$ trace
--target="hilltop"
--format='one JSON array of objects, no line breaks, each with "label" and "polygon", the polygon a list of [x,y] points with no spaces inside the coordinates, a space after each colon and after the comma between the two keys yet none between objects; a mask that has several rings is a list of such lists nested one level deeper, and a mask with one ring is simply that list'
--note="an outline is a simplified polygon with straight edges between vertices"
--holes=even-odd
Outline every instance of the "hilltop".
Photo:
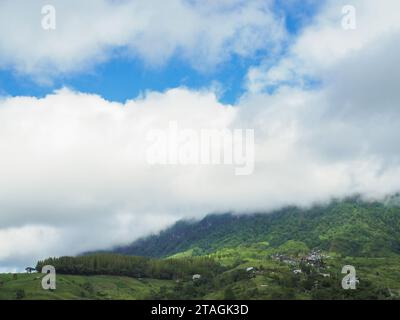
[{"label": "hilltop", "polygon": [[400,208],[395,201],[377,202],[367,202],[355,197],[342,201],[333,201],[328,205],[314,206],[308,209],[303,209],[296,207],[290,207],[267,214],[260,213],[256,214],[238,215],[228,214],[210,215],[199,221],[181,221],[156,235],[140,239],[129,245],[116,248],[113,252],[130,255],[135,255],[153,257],[167,257],[190,249],[193,255],[202,255],[212,253],[222,248],[226,248],[266,241],[272,247],[278,247],[288,241],[293,240],[301,242],[309,248],[317,248],[350,256],[379,257],[400,254]]}]

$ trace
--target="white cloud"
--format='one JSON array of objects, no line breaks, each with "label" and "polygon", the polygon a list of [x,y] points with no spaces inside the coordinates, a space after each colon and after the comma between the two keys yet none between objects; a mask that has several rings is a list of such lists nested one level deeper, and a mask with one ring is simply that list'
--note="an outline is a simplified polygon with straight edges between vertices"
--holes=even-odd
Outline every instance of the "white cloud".
[{"label": "white cloud", "polygon": [[[369,53],[373,53],[375,49],[385,47],[384,41],[394,42],[393,46],[398,50],[400,27],[400,21],[397,14],[400,9],[400,3],[395,0],[386,0],[378,3],[373,0],[355,0],[351,1],[341,0],[328,0],[322,8],[320,13],[315,17],[313,23],[303,30],[286,55],[277,63],[272,65],[267,62],[263,65],[251,68],[248,74],[248,89],[254,92],[262,91],[265,87],[277,85],[281,83],[289,83],[303,86],[306,80],[310,78],[316,78],[323,81],[332,81],[335,73],[344,69],[348,70],[348,74],[358,70],[357,58],[366,59]],[[356,9],[356,30],[344,30],[341,22],[343,17],[342,7],[350,4]],[[348,62],[353,56],[353,67],[349,70]],[[384,60],[375,63],[388,63]]]},{"label": "white cloud", "polygon": [[[201,217],[210,212],[236,211],[241,212],[267,211],[287,204],[309,205],[315,201],[325,201],[334,196],[341,197],[358,191],[371,196],[380,196],[400,189],[398,162],[385,163],[391,156],[384,150],[379,150],[379,141],[387,135],[384,130],[357,148],[359,135],[348,131],[352,126],[335,119],[327,122],[315,110],[320,107],[324,108],[325,94],[318,95],[288,88],[273,95],[251,95],[243,98],[240,104],[235,107],[221,105],[212,92],[195,92],[184,89],[176,89],[162,93],[150,93],[145,97],[123,104],[108,102],[98,96],[76,93],[65,89],[43,99],[29,98],[9,98],[0,102],[0,174],[3,178],[0,182],[0,221],[7,249],[2,254],[3,261],[20,261],[21,253],[26,253],[24,262],[49,253],[53,255],[72,254],[122,243],[158,230],[181,218]],[[194,129],[209,128],[254,128],[256,136],[256,164],[254,174],[249,176],[235,176],[233,166],[148,166],[145,156],[147,146],[146,133],[155,128],[165,128],[172,119],[185,127]],[[39,241],[45,243],[41,250],[30,251],[23,241],[18,240],[25,229],[46,225],[51,232],[48,238],[34,229],[26,234],[33,244]],[[367,120],[358,130],[377,132]],[[389,119],[375,125],[387,126]],[[397,125],[392,133],[399,134]],[[391,143],[386,147],[398,148]]]},{"label": "white cloud", "polygon": [[39,260],[37,259],[48,257],[50,254],[60,250],[61,238],[60,240],[61,235],[55,228],[44,226],[24,226],[22,227],[0,229],[0,261],[1,265],[0,272],[10,272],[14,270],[20,270],[23,265],[27,266],[33,265]]},{"label": "white cloud", "polygon": [[[205,70],[224,60],[233,54],[249,56],[259,49],[274,48],[285,35],[281,19],[275,17],[270,7],[270,1],[251,0],[217,1],[177,0],[165,1],[160,0],[140,1],[126,0],[120,1],[104,0],[68,1],[60,0],[44,1],[5,0],[0,2],[0,67],[14,69],[19,73],[31,75],[37,80],[48,81],[51,77],[72,72],[78,72],[112,57],[121,55],[141,58],[148,65],[155,66],[165,63],[170,57],[178,55],[197,68]],[[41,7],[46,4],[52,4],[56,10],[56,31],[43,31],[41,24]]]}]

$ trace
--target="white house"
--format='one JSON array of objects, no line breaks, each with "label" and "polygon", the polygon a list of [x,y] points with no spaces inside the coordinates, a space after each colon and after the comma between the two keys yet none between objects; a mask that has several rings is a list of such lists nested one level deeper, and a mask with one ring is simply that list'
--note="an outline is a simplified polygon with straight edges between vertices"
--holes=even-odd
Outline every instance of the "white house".
[{"label": "white house", "polygon": [[193,281],[201,279],[201,275],[200,274],[196,274],[192,276],[192,279]]},{"label": "white house", "polygon": [[326,278],[331,276],[329,275],[331,274],[322,273],[319,274],[324,277]]}]

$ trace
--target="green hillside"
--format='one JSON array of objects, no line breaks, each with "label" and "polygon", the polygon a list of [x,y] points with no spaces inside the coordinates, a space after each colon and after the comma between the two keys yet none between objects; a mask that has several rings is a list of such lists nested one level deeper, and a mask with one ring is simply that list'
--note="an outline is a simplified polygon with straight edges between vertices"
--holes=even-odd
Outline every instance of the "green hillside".
[{"label": "green hillside", "polygon": [[[290,241],[280,247],[272,248],[265,242],[218,250],[206,258],[213,262],[214,269],[210,272],[201,261],[187,256],[183,253],[171,258],[163,260],[169,264],[178,266],[172,274],[165,276],[162,268],[140,277],[134,276],[113,275],[118,269],[113,270],[115,256],[111,255],[49,260],[55,262],[60,271],[57,275],[57,289],[50,292],[41,288],[42,274],[32,274],[0,275],[0,299],[152,299],[358,299],[400,299],[400,257],[381,258],[345,257],[332,253],[324,252],[323,264],[317,267],[301,264],[301,257],[310,253],[303,243]],[[341,286],[343,276],[341,272],[343,265],[353,265],[356,269],[359,282],[356,290],[343,290]],[[192,280],[192,270],[188,268],[187,273],[179,267],[187,265],[189,260],[202,277],[198,280]],[[93,265],[92,261],[97,258],[111,265],[108,269],[101,265]],[[131,272],[123,264],[119,264],[120,272]],[[289,262],[274,257],[282,253]],[[122,260],[131,263],[130,257],[121,256]],[[151,278],[148,276],[160,278],[166,276],[167,280]],[[137,265],[133,263],[132,268],[136,269]],[[101,271],[104,275],[95,275]],[[299,268],[302,273],[295,273]],[[65,274],[67,269],[72,274]],[[83,276],[82,269],[86,269]]]},{"label": "green hillside", "polygon": [[200,221],[180,221],[170,228],[158,234],[136,241],[130,245],[114,249],[117,253],[154,257],[166,257],[181,252],[191,250],[192,255],[201,255],[214,252],[221,248],[231,247],[265,241],[275,248],[290,240],[302,241],[310,248],[318,248],[339,253],[344,255],[373,257],[386,256],[400,253],[400,207],[393,201],[384,203],[380,202],[366,202],[356,198],[343,201],[335,201],[325,206],[315,206],[309,209],[302,209],[295,207],[286,208],[276,212],[268,214],[238,215],[226,214],[208,216]]},{"label": "green hillside", "polygon": [[43,290],[41,286],[41,278],[45,275],[39,274],[0,274],[0,300],[13,300],[17,299],[32,300],[60,300],[91,299],[101,299],[105,300],[114,299],[146,299],[153,296],[160,291],[160,287],[168,288],[174,285],[172,281],[149,279],[136,279],[132,277],[114,276],[94,276],[72,275],[64,275],[58,274],[56,278],[57,282],[57,286],[55,290]]},{"label": "green hillside", "polygon": [[[292,207],[269,214],[237,215],[211,215],[200,221],[182,221],[157,235],[136,241],[131,245],[119,248],[112,253],[97,253],[71,257],[50,258],[37,263],[37,271],[47,264],[55,266],[57,273],[57,290],[47,292],[40,287],[42,274],[0,275],[0,299],[400,299],[400,208],[397,196],[383,202],[367,202],[356,198],[332,202],[328,205],[303,209]],[[357,285],[356,290],[343,290],[342,285],[342,268],[346,265],[355,266]],[[195,274],[200,275],[200,279],[192,279]]]}]

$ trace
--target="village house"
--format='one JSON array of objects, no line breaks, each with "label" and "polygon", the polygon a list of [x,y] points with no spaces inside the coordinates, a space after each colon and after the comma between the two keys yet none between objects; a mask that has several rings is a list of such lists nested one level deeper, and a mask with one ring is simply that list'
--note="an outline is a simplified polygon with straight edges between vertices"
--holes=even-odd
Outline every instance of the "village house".
[{"label": "village house", "polygon": [[323,256],[319,250],[314,249],[307,255],[301,258],[301,264],[305,264],[313,267],[320,268],[324,267],[325,265],[324,261],[323,260]]},{"label": "village house", "polygon": [[322,277],[326,278],[330,277],[330,274],[323,273],[319,273],[319,275],[324,276]]},{"label": "village house", "polygon": [[201,275],[200,274],[196,274],[192,276],[192,280],[194,281],[199,280],[201,279]]},{"label": "village house", "polygon": [[281,254],[278,253],[271,256],[272,259],[282,262],[289,265],[294,266],[298,264],[298,262],[293,258],[289,256]]}]

